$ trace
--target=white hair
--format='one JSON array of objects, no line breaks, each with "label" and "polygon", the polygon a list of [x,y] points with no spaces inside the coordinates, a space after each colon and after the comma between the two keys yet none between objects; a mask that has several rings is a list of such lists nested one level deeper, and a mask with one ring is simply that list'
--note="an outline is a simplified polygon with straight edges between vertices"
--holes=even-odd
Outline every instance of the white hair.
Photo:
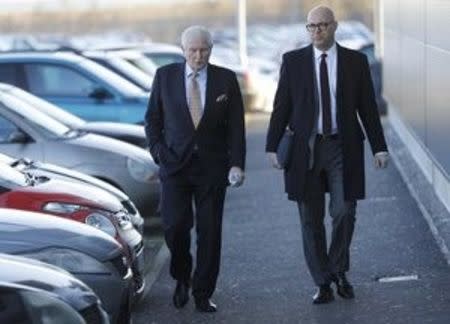
[{"label": "white hair", "polygon": [[200,39],[205,40],[209,47],[212,47],[213,43],[211,34],[207,28],[202,26],[196,25],[195,26],[191,26],[187,28],[182,32],[181,39],[181,44],[183,48],[186,48],[190,40],[197,38],[202,38]]}]

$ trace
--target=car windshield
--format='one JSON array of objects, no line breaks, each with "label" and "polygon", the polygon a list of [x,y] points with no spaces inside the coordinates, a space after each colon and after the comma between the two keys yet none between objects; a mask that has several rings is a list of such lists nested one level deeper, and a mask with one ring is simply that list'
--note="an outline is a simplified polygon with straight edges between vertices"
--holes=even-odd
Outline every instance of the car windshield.
[{"label": "car windshield", "polygon": [[110,62],[115,67],[125,75],[129,76],[129,77],[142,88],[147,91],[150,91],[150,87],[152,82],[152,78],[147,74],[129,62],[121,58],[117,57],[118,58],[112,58]]},{"label": "car windshield", "polygon": [[157,66],[161,66],[173,63],[179,63],[184,62],[184,58],[183,55],[179,54],[165,53],[146,53],[144,54],[153,61]]},{"label": "car windshield", "polygon": [[64,124],[72,128],[78,128],[85,124],[86,122],[80,118],[66,111],[51,103],[29,93],[18,88],[13,88],[10,92],[11,95],[24,102],[32,106],[38,110]]},{"label": "car windshield", "polygon": [[17,187],[23,187],[28,186],[28,183],[27,178],[25,174],[14,169],[10,166],[9,165],[2,162],[0,162],[0,167],[2,171],[0,174],[0,185],[7,188],[11,189]]},{"label": "car windshield", "polygon": [[157,66],[148,58],[144,56],[136,56],[138,57],[129,58],[125,58],[126,60],[135,66],[143,71],[150,76],[154,76],[156,72]]},{"label": "car windshield", "polygon": [[2,99],[5,106],[25,120],[39,130],[43,135],[47,137],[54,138],[67,137],[67,134],[71,133],[71,129],[67,126],[52,118],[47,115],[36,109],[31,105],[23,101],[18,99],[11,95],[3,92]]},{"label": "car windshield", "polygon": [[145,95],[144,91],[130,82],[113,72],[104,67],[99,64],[89,60],[84,60],[81,65],[96,76],[109,84],[118,92],[125,96],[130,97],[140,96]]}]

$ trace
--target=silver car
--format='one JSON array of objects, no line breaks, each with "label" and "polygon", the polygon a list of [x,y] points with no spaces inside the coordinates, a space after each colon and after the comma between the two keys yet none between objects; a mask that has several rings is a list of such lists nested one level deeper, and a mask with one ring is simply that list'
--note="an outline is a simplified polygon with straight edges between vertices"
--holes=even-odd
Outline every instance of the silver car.
[{"label": "silver car", "polygon": [[73,129],[106,136],[118,139],[138,146],[147,150],[147,144],[144,126],[140,125],[113,122],[91,121],[86,121],[71,113],[49,102],[19,88],[5,83],[0,83],[0,93],[7,93],[23,101],[67,126]]},{"label": "silver car", "polygon": [[142,215],[150,214],[156,207],[159,200],[160,185],[158,171],[158,167],[146,151],[133,145],[114,139],[71,129],[24,102],[7,93],[0,93],[0,152],[19,158],[26,157],[63,166],[81,172],[85,173],[110,183],[125,192],[138,207]]},{"label": "silver car", "polygon": [[108,314],[103,310],[100,300],[90,288],[67,272],[61,269],[39,261],[0,253],[0,306],[0,323],[39,323],[58,324],[62,323],[79,324],[109,324]]},{"label": "silver car", "polygon": [[109,315],[113,323],[128,322],[131,316],[130,306],[133,291],[132,272],[125,256],[124,250],[118,242],[104,232],[87,225],[58,217],[37,213],[8,209],[0,209],[0,253],[12,254],[42,261],[59,267],[67,271],[85,283],[99,296],[106,311]]}]

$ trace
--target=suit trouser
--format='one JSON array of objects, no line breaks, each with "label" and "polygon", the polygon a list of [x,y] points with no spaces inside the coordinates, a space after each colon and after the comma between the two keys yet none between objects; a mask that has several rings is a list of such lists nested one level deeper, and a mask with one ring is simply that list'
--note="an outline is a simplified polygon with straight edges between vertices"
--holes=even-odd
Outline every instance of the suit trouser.
[{"label": "suit trouser", "polygon": [[[356,201],[345,201],[344,196],[343,163],[341,139],[316,139],[314,153],[314,164],[307,174],[305,196],[303,200],[298,202],[302,231],[304,254],[310,272],[316,285],[322,285],[329,284],[335,275],[349,271],[349,251],[354,229],[356,206]],[[325,191],[324,180],[326,180],[330,194],[329,213],[332,219],[332,228],[331,243],[328,250],[324,223],[325,209]]]},{"label": "suit trouser", "polygon": [[194,223],[194,213],[197,239],[196,264],[192,280],[193,296],[197,298],[210,298],[214,291],[219,271],[221,251],[221,240],[223,208],[226,186],[204,183],[199,159],[194,157],[190,163],[179,173],[162,181],[161,211],[163,222],[166,243],[171,253],[170,272],[172,277],[176,280],[190,283],[193,263],[190,251],[191,237],[190,233]]}]

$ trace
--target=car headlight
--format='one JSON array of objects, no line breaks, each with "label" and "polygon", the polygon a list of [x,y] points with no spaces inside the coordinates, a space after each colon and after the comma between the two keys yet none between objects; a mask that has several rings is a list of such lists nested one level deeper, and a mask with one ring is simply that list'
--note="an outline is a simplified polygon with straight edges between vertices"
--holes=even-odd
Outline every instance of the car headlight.
[{"label": "car headlight", "polygon": [[127,158],[127,167],[130,174],[136,181],[142,182],[146,183],[154,181],[158,179],[158,169],[154,166],[149,163],[148,164],[142,161],[136,160],[137,159]]},{"label": "car headlight", "polygon": [[74,250],[59,248],[49,248],[36,252],[21,254],[21,256],[27,257],[51,264],[61,268],[72,273],[79,274],[89,273],[98,274],[111,274],[110,270],[102,263],[94,258],[84,253]]},{"label": "car headlight", "polygon": [[86,207],[76,204],[65,203],[59,202],[47,202],[43,207],[43,211],[54,213],[67,214],[69,214],[85,209]]},{"label": "car headlight", "polygon": [[116,233],[116,229],[110,219],[104,215],[103,215],[99,213],[95,212],[88,215],[85,220],[85,223],[98,229],[112,236],[113,237],[115,237]]}]

